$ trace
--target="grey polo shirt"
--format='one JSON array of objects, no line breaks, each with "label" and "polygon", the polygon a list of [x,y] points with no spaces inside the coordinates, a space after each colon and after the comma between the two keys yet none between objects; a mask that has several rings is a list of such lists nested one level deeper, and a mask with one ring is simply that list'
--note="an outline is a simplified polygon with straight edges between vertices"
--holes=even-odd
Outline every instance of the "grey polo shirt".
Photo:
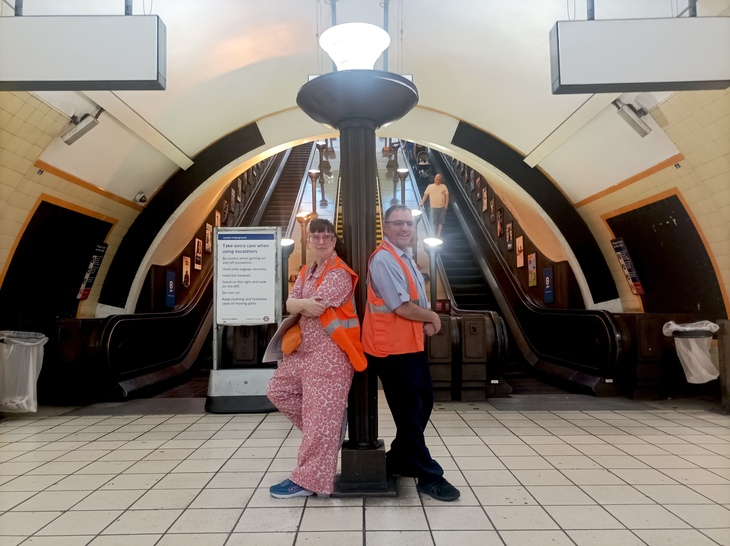
[{"label": "grey polo shirt", "polygon": [[[368,272],[368,280],[376,295],[384,300],[387,307],[392,311],[405,302],[410,301],[408,282],[400,266],[392,255],[387,251],[376,252],[371,260]],[[392,245],[401,258],[409,267],[418,291],[419,306],[429,308],[423,276],[420,272],[410,253],[402,250]]]}]

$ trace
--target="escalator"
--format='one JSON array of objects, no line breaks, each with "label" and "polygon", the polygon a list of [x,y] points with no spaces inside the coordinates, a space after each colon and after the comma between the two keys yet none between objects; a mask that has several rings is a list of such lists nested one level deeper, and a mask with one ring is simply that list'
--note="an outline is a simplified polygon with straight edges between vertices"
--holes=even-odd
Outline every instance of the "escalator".
[{"label": "escalator", "polygon": [[[613,380],[618,374],[622,354],[621,335],[614,317],[606,311],[578,309],[550,309],[537,305],[525,293],[484,226],[472,197],[458,181],[458,175],[450,162],[442,154],[431,151],[430,158],[435,172],[441,174],[450,190],[449,208],[443,234],[446,244],[440,255],[440,266],[445,273],[455,303],[462,309],[498,309],[506,322],[518,348],[527,362],[533,369],[558,378],[569,384],[588,389],[598,394],[615,394]],[[420,176],[419,184],[422,193],[430,179]]]},{"label": "escalator", "polygon": [[266,205],[260,216],[257,214],[250,225],[255,226],[280,226],[285,233],[291,220],[293,211],[302,187],[302,179],[311,158],[312,144],[308,143],[292,148],[284,167],[277,179],[276,183],[270,187],[266,201]]},{"label": "escalator", "polygon": [[[446,244],[440,252],[441,261],[453,298],[456,309],[464,311],[499,311],[499,306],[486,281],[464,232],[464,227],[456,218],[452,207],[448,207],[446,215],[446,219],[442,232],[442,237]],[[417,177],[419,192],[423,194],[430,181],[428,177]]]},{"label": "escalator", "polygon": [[[80,369],[94,369],[93,385],[88,377],[89,389],[106,391],[111,383],[113,392],[104,394],[123,398],[134,392],[160,383],[183,373],[192,367],[204,346],[209,343],[213,317],[213,260],[207,260],[197,282],[192,286],[184,303],[171,312],[138,313],[129,315],[115,315],[102,319],[92,319],[76,330],[84,335],[73,341],[79,348],[73,352],[74,358],[85,360]],[[291,222],[292,212],[301,193],[307,166],[312,156],[313,144],[309,143],[290,149],[272,158],[241,210],[232,226],[281,226],[285,232]]]}]

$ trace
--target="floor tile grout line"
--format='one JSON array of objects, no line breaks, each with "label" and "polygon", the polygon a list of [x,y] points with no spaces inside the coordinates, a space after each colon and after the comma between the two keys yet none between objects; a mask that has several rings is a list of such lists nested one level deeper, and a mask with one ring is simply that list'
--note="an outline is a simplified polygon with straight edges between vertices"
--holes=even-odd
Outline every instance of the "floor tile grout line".
[{"label": "floor tile grout line", "polygon": [[[286,437],[282,439],[276,451],[272,457],[257,486],[253,488],[253,492],[246,502],[244,507],[232,528],[224,544],[227,544],[244,515],[257,491],[272,466],[277,454],[281,451],[286,439],[294,427],[291,425]],[[245,441],[251,438],[270,414],[266,414],[248,435],[246,439],[237,449],[240,449]],[[295,543],[298,531],[295,535],[294,539]],[[302,518],[303,516],[304,510],[302,510]]]},{"label": "floor tile grout line", "polygon": [[[561,530],[565,531],[550,513],[546,510],[545,506],[541,504],[519,478],[514,473],[508,466],[507,468],[516,481],[521,484],[521,486],[527,490],[528,494],[536,501],[537,505],[541,507]],[[551,465],[555,471],[559,472],[560,474],[574,486],[583,491],[580,485],[573,480],[566,474],[562,470]],[[600,506],[604,511],[604,512],[617,521],[626,529],[629,530],[624,523],[619,520],[608,511],[603,504],[597,502],[597,506]],[[600,466],[602,470],[609,470],[604,467]],[[596,436],[587,431],[590,436]],[[617,476],[615,476],[623,482],[624,480]],[[591,496],[594,501],[596,499]],[[548,460],[545,461],[550,464]],[[544,460],[544,456],[540,455],[543,458]]]},{"label": "floor tile grout line", "polygon": [[[436,436],[437,435],[442,443],[447,449],[450,452],[448,444],[445,438],[447,438],[438,433],[438,427],[432,423],[432,425],[437,432]],[[677,433],[673,433],[672,435],[677,437],[685,443],[689,443],[691,444],[692,442],[683,438],[679,438],[679,434]],[[538,423],[533,423],[537,426],[547,431],[548,429]],[[651,464],[647,465],[653,470],[657,470],[661,473],[662,473],[660,469],[657,469],[653,468]],[[690,525],[690,529],[691,529],[699,531],[700,529],[694,527]],[[657,446],[657,447],[662,444],[651,444],[650,442],[646,442],[653,446]],[[683,459],[682,455],[670,454],[676,456],[681,459]],[[619,477],[617,478],[623,483],[627,483],[624,480]],[[710,499],[709,499],[712,504],[717,505],[720,503],[716,503]],[[716,435],[715,437],[721,441],[725,441],[724,438],[718,438]],[[611,469],[606,469],[606,468],[599,465],[602,469],[611,471],[609,470]],[[540,455],[540,458],[545,459],[545,455]],[[566,443],[572,447],[574,445],[569,442]],[[627,434],[627,436],[635,436],[637,435],[631,434]],[[440,423],[441,428],[443,428],[444,423]],[[460,417],[461,421],[465,421],[463,417]],[[597,437],[597,435],[595,434],[591,434],[591,436]],[[279,448],[281,448],[283,444],[283,442],[281,442]],[[231,456],[229,456],[227,460],[231,460]],[[664,434],[668,434],[667,432],[661,431]],[[687,486],[683,483],[680,483],[680,485]],[[488,446],[484,441],[482,438],[482,443],[484,443]],[[76,449],[80,450],[80,446],[74,449]],[[104,486],[100,486],[96,489],[102,489],[100,488]],[[187,456],[186,459],[189,459],[190,455]],[[472,432],[475,433],[475,432],[472,427]],[[583,454],[588,457],[592,457],[591,456]],[[656,504],[660,504],[655,501],[654,502]],[[271,464],[272,463],[269,463],[269,469]],[[198,449],[199,449],[203,446],[201,445]],[[633,455],[629,454],[627,455],[629,455],[633,457]],[[172,472],[168,472],[169,475]],[[469,484],[469,487],[471,487],[471,484]],[[629,484],[627,485],[632,485],[633,487],[633,484]],[[249,438],[250,436],[251,432],[250,434],[249,432]],[[457,466],[459,468],[460,468],[458,464]],[[510,427],[506,427],[504,428],[508,428]],[[711,436],[713,435],[709,435],[707,436]],[[680,520],[683,518],[679,518]],[[554,434],[551,435],[555,436]],[[247,502],[250,502],[250,498],[249,501]],[[515,436],[517,436],[516,433]],[[499,458],[499,456],[496,457]],[[589,496],[591,496],[590,493]],[[532,444],[527,444],[530,445]],[[453,458],[453,453],[452,456]],[[573,483],[575,482],[570,482]],[[688,484],[691,485],[693,484]],[[666,505],[661,505],[664,506]]]}]

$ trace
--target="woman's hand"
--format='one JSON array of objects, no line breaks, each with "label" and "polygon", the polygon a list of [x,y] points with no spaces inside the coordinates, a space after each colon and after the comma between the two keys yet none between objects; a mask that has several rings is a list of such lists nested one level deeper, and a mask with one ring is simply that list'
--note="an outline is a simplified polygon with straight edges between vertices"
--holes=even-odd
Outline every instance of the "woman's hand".
[{"label": "woman's hand", "polygon": [[305,316],[315,318],[320,316],[328,307],[316,298],[308,298],[299,300],[301,307],[300,313]]}]

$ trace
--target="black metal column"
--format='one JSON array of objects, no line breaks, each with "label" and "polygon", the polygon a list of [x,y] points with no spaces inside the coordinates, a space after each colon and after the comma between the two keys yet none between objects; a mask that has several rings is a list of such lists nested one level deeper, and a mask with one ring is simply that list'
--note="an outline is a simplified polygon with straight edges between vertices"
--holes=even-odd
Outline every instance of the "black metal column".
[{"label": "black metal column", "polygon": [[[418,92],[413,83],[400,76],[386,72],[366,70],[347,70],[323,75],[311,80],[300,89],[296,102],[302,110],[315,120],[338,129],[341,133],[340,168],[342,180],[344,242],[346,249],[346,261],[361,278],[354,296],[358,314],[362,320],[367,299],[366,275],[368,259],[376,246],[376,171],[375,130],[386,123],[400,119],[418,103]],[[395,495],[395,490],[386,477],[384,445],[377,438],[377,380],[375,375],[368,370],[355,374],[349,400],[348,418],[349,438],[342,450],[342,473],[335,485],[335,495]]]},{"label": "black metal column", "polygon": [[[342,181],[343,211],[343,233],[348,263],[361,276],[354,297],[358,315],[362,321],[367,300],[366,272],[369,258],[376,246],[376,153],[375,122],[365,119],[350,119],[339,126],[341,138],[341,155],[340,172]],[[339,493],[370,491],[385,491],[388,487],[385,469],[385,454],[383,442],[377,440],[377,388],[375,374],[367,371],[355,374],[349,400],[348,420],[349,440],[345,443],[342,453],[342,472],[338,484]]]}]

